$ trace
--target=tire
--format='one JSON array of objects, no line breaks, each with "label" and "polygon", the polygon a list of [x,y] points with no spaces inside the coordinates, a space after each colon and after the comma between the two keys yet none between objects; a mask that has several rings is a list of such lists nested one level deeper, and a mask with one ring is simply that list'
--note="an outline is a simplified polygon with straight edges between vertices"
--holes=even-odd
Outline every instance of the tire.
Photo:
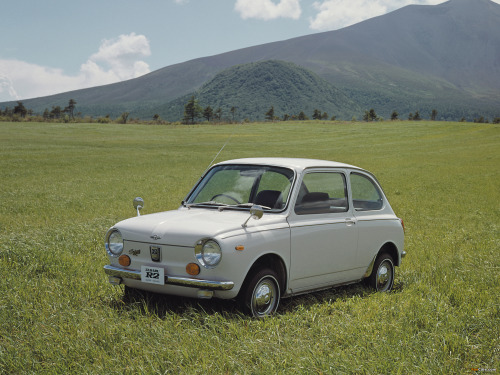
[{"label": "tire", "polygon": [[391,290],[393,286],[394,280],[394,263],[392,258],[388,253],[383,253],[376,259],[372,273],[368,279],[368,283],[370,287],[379,292],[387,292]]},{"label": "tire", "polygon": [[246,311],[248,313],[254,317],[261,318],[274,314],[278,307],[280,299],[280,286],[276,272],[270,269],[262,269],[251,277],[248,283],[245,283],[242,291],[241,300],[243,307]]}]

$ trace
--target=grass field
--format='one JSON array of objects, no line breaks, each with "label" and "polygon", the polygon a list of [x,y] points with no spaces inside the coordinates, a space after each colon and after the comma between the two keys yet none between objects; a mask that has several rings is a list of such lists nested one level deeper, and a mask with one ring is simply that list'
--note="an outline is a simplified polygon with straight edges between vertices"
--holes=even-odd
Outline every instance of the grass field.
[{"label": "grass field", "polygon": [[[0,374],[293,374],[470,374],[482,369],[494,374],[500,372],[500,125],[428,122],[324,123],[317,122],[210,126],[173,126],[0,123]],[[107,229],[117,221],[135,215],[132,205],[133,197],[142,196],[146,202],[143,214],[176,208],[222,146],[229,139],[218,160],[254,156],[283,156],[320,158],[344,162],[366,168],[378,177],[396,213],[406,221],[406,257],[397,271],[394,292],[378,295],[358,285],[283,300],[276,316],[258,321],[243,315],[231,301],[201,301],[152,295],[124,302],[122,288],[110,286],[102,269],[107,262],[102,240]]]}]

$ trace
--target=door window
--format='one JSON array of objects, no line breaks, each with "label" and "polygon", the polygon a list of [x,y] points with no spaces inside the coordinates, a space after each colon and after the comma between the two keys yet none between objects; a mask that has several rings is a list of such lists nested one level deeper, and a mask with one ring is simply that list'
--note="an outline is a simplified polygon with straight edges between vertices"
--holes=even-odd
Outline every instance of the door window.
[{"label": "door window", "polygon": [[348,211],[348,207],[346,181],[344,174],[335,172],[313,172],[305,175],[303,179],[295,208],[295,213],[299,215],[333,213],[344,212]]}]

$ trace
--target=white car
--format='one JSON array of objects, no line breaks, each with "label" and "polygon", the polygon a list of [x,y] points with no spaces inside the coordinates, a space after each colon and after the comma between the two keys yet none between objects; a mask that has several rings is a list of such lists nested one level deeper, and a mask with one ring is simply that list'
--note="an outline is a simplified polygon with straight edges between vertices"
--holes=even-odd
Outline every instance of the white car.
[{"label": "white car", "polygon": [[177,210],[140,216],[140,211],[144,203],[140,197],[133,200],[138,216],[120,222],[110,228],[105,237],[105,245],[110,261],[104,268],[111,284],[160,293],[199,298],[238,299],[249,313],[256,317],[263,317],[276,312],[281,298],[365,280],[377,291],[388,291],[393,287],[395,266],[399,266],[404,255],[404,229],[402,220],[395,215],[375,177],[367,171],[351,165],[329,161],[287,158],[251,158],[226,161],[215,165],[207,171],[190,192]]}]

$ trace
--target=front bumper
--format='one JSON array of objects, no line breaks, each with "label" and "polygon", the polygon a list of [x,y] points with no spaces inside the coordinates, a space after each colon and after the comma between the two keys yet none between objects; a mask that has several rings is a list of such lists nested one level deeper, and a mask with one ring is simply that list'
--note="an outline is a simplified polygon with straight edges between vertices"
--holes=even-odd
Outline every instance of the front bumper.
[{"label": "front bumper", "polygon": [[[165,275],[165,284],[167,284],[209,290],[231,290],[234,286],[234,282],[230,281],[217,281],[171,276]],[[104,268],[105,273],[110,277],[110,281],[114,284],[120,284],[122,279],[127,278],[125,279],[141,280],[141,272],[133,270],[120,268],[109,265],[105,265]]]}]

